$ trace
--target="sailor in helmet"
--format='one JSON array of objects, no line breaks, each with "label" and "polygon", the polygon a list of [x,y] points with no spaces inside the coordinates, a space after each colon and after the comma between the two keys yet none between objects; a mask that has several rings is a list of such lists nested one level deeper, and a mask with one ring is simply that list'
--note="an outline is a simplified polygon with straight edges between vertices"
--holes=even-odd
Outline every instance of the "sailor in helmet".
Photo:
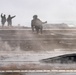
[{"label": "sailor in helmet", "polygon": [[35,28],[38,34],[39,33],[39,29],[42,34],[42,31],[43,27],[42,24],[47,23],[47,21],[43,22],[39,19],[37,15],[35,15],[34,14],[33,19],[31,22],[31,27],[33,32]]}]

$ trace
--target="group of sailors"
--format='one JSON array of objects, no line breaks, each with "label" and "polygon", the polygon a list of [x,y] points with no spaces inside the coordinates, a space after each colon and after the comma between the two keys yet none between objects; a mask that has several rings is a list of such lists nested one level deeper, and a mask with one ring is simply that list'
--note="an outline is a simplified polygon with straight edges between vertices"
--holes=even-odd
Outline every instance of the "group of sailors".
[{"label": "group of sailors", "polygon": [[12,19],[17,16],[14,16],[8,15],[8,18],[6,18],[6,15],[2,13],[1,16],[1,20],[2,28],[5,24],[7,20],[8,26],[12,26]]},{"label": "group of sailors", "polygon": [[[36,32],[39,33],[39,31],[42,33],[43,26],[42,25],[46,23],[47,23],[47,21],[43,22],[39,19],[37,15],[34,15],[32,21],[31,22],[31,26],[33,33],[36,29]],[[1,14],[1,20],[2,28],[5,24],[7,20],[8,26],[12,26],[12,19],[17,16],[14,16],[8,15],[8,17],[7,19],[5,14],[3,14],[5,15]]]}]

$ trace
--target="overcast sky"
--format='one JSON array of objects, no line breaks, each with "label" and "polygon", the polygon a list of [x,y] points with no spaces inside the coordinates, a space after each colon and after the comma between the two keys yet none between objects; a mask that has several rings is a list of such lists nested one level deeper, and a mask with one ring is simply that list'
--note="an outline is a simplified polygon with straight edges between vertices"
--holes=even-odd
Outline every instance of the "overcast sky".
[{"label": "overcast sky", "polygon": [[[33,15],[36,14],[37,14],[39,18],[43,21],[47,21],[49,23],[64,23],[62,22],[70,24],[75,24],[76,26],[76,0],[0,0],[0,13],[2,13],[6,14],[6,16],[7,18],[10,13],[11,16],[16,15],[16,16],[13,20],[13,25],[18,25],[18,24],[26,26],[30,26],[30,23]],[[1,17],[0,19],[1,21]]]}]

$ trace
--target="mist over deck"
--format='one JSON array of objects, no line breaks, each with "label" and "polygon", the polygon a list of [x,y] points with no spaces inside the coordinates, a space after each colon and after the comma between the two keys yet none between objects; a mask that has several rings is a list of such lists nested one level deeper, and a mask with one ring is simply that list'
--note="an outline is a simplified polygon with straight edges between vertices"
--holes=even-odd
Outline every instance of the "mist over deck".
[{"label": "mist over deck", "polygon": [[52,57],[64,54],[71,53],[76,53],[76,28],[72,27],[71,28],[69,27],[50,27],[49,29],[47,28],[43,28],[43,33],[41,34],[42,33],[37,34],[36,31],[34,32],[33,33],[30,27],[8,27],[4,26],[6,27],[0,27],[0,67],[1,65],[0,69],[51,69],[49,68],[54,69],[52,68],[57,69],[61,68],[60,67],[68,69],[72,68],[75,69],[75,64],[72,65],[72,67],[69,63],[68,65],[70,66],[62,65],[58,64],[60,65],[55,64],[57,65],[52,65],[51,63],[50,67],[48,64],[43,64],[39,62],[39,60]]}]

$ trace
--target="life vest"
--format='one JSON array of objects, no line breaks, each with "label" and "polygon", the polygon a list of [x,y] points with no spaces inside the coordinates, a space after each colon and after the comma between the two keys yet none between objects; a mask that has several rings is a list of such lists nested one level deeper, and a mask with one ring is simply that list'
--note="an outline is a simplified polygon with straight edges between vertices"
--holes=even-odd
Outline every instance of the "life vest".
[{"label": "life vest", "polygon": [[35,26],[42,26],[42,21],[38,19],[36,19],[35,22]]}]

